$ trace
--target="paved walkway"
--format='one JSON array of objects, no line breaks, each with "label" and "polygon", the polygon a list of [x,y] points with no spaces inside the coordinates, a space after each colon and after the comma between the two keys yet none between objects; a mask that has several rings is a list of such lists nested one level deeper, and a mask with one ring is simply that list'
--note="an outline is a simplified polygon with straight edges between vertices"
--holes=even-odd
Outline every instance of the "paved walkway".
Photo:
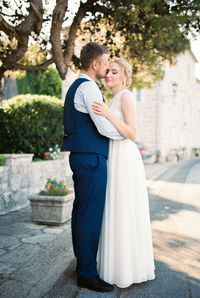
[{"label": "paved walkway", "polygon": [[72,254],[71,245],[70,224],[68,222],[60,227],[49,227],[45,225],[38,225],[31,222],[31,209],[28,207],[0,217],[0,297],[16,298],[29,297],[41,297],[41,295],[49,290],[62,272],[68,267],[68,258],[71,263],[71,258]]},{"label": "paved walkway", "polygon": [[[53,227],[31,223],[31,209],[28,207],[18,211],[12,212],[6,215],[0,216],[0,297],[5,298],[15,298],[32,297],[36,298],[43,297],[47,298],[54,297],[58,298],[65,297],[69,298],[74,297],[82,297],[86,298],[93,297],[121,297],[154,298],[159,296],[144,295],[146,286],[149,282],[139,287],[139,293],[144,293],[138,296],[134,296],[134,290],[127,292],[123,289],[123,296],[120,289],[116,288],[112,294],[98,294],[84,289],[80,290],[76,285],[76,277],[74,272],[75,264],[72,250],[70,225],[69,221],[61,226],[57,227]],[[146,176],[148,180],[148,186],[151,187],[151,181],[156,178],[165,173],[167,169],[171,169],[176,172],[177,164],[167,163],[160,164],[149,164],[145,165]],[[158,262],[156,266],[158,271],[161,263]],[[200,296],[190,296],[195,298],[200,297]],[[159,278],[157,282],[159,288]],[[189,296],[180,296],[180,298],[185,297]]]}]

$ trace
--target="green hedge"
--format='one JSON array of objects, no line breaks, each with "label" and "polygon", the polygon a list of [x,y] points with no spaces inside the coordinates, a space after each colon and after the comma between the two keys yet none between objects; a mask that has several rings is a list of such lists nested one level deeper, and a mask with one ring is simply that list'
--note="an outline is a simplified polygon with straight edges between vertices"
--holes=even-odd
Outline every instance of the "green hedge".
[{"label": "green hedge", "polygon": [[49,147],[53,146],[57,144],[61,147],[62,143],[63,129],[63,102],[59,98],[42,95],[32,95],[28,94],[26,95],[20,95],[8,100],[4,100],[0,105],[0,153],[34,153],[35,157],[43,158],[43,154],[48,151]]},{"label": "green hedge", "polygon": [[62,81],[58,73],[57,69],[51,68],[47,68],[47,69],[39,71],[27,71],[26,76],[22,78],[17,78],[17,83],[19,94],[38,94],[42,95],[43,94],[53,96],[57,96],[55,97],[61,98],[61,87]]}]

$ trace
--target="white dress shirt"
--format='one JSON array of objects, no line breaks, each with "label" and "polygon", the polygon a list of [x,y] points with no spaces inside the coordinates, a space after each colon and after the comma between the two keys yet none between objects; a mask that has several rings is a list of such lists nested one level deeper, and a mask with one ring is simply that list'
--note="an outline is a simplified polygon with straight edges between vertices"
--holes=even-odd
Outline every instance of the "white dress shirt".
[{"label": "white dress shirt", "polygon": [[87,75],[83,73],[80,73],[78,78],[85,78],[89,80],[84,82],[77,88],[74,99],[74,103],[75,109],[81,112],[89,114],[97,129],[100,134],[114,140],[121,140],[125,138],[125,137],[121,135],[115,127],[109,120],[104,117],[100,115],[95,114],[92,109],[92,103],[96,101],[97,102],[102,102],[103,100],[102,94],[99,88],[95,82],[94,80],[93,80]]}]

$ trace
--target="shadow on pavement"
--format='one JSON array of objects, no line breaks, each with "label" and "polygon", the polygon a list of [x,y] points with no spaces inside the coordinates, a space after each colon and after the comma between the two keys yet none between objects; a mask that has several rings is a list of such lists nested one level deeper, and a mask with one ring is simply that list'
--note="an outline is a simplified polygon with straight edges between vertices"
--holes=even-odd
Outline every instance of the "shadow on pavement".
[{"label": "shadow on pavement", "polygon": [[179,210],[187,210],[199,213],[200,212],[200,208],[197,207],[191,204],[184,203],[180,202],[172,201],[174,200],[163,198],[165,197],[155,195],[151,195],[151,193],[149,190],[149,202],[151,218],[151,221],[158,221],[156,220],[162,221],[168,218],[171,214],[175,214],[179,212],[181,211]]},{"label": "shadow on pavement", "polygon": [[191,276],[189,276],[183,272],[171,269],[168,265],[163,262],[155,260],[156,274],[156,279],[152,281],[145,282],[140,284],[134,284],[128,288],[122,289],[116,287],[112,293],[99,293],[95,292],[85,289],[79,289],[76,285],[76,276],[74,271],[75,265],[75,261],[72,262],[70,266],[59,279],[54,286],[52,290],[47,293],[44,297],[45,298],[65,297],[70,298],[106,298],[113,297],[117,298],[122,297],[131,298],[129,297],[140,298],[163,298],[167,297],[169,298],[173,297],[198,298],[200,287],[199,281]]},{"label": "shadow on pavement", "polygon": [[[197,159],[189,160],[187,160],[178,162],[175,164],[174,164],[167,170],[156,178],[156,180],[161,180],[171,182],[184,183],[186,178],[189,173],[190,170],[195,166],[200,164],[200,158]],[[172,169],[177,169],[177,171],[175,171],[174,175],[170,176],[170,173]],[[190,183],[198,184],[200,184],[196,182],[192,182]],[[169,177],[168,175],[169,173]]]}]

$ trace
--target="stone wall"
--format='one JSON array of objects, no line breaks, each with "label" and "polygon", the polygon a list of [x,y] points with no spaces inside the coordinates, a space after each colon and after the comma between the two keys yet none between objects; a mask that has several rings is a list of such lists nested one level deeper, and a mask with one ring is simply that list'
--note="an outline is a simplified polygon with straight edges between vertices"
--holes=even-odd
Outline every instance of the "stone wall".
[{"label": "stone wall", "polygon": [[71,169],[70,169],[68,161],[68,152],[61,152],[59,155],[57,160],[52,160],[37,162],[32,161],[33,154],[3,154],[6,158],[6,162],[5,166],[0,166],[0,215],[8,212],[16,210],[29,205],[29,201],[28,198],[30,194],[38,193],[40,189],[43,189],[46,183],[47,178],[50,176],[59,180],[64,179],[69,186],[73,186]]},{"label": "stone wall", "polygon": [[[159,151],[161,154],[160,161],[168,160],[169,157],[175,149],[181,151],[184,147],[185,149],[183,158],[193,158],[193,148],[195,147],[200,148],[200,132],[199,128],[200,124],[200,83],[195,76],[195,63],[197,62],[190,51],[186,51],[185,54],[181,54],[177,58],[176,64],[171,65],[167,61],[163,66],[165,75],[163,80],[155,84],[152,89],[141,89],[139,98],[137,93],[136,95],[137,105],[137,140],[143,143],[155,152]],[[176,83],[176,89],[172,88],[174,83]]]}]

